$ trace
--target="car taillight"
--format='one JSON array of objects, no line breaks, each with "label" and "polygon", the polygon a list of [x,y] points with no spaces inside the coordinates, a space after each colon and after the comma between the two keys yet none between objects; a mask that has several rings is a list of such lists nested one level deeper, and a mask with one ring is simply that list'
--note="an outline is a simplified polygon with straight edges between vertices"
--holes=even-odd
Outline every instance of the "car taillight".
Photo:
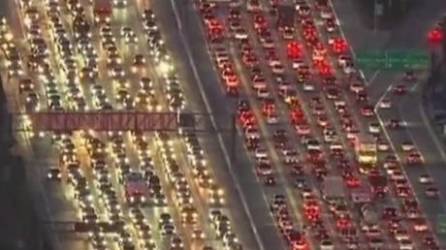
[{"label": "car taillight", "polygon": [[332,44],[332,48],[335,53],[339,54],[344,53],[346,52],[348,48],[348,44],[347,43],[344,39],[340,38],[336,38]]},{"label": "car taillight", "polygon": [[300,57],[301,55],[301,48],[300,44],[294,41],[289,43],[288,43],[287,47],[287,51],[288,57],[292,59],[296,59]]},{"label": "car taillight", "polygon": [[428,38],[429,42],[434,43],[438,43],[442,41],[444,35],[442,29],[438,27],[436,27],[428,33]]}]

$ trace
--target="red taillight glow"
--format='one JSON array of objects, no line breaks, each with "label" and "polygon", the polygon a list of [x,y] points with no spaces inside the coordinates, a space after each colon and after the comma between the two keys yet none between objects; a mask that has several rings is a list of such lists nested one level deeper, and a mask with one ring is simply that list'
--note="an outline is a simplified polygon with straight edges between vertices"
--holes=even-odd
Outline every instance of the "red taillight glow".
[{"label": "red taillight glow", "polygon": [[289,58],[292,59],[296,59],[301,57],[301,45],[297,42],[293,41],[293,42],[288,43],[287,48],[287,53]]},{"label": "red taillight glow", "polygon": [[347,43],[344,39],[340,38],[336,38],[332,44],[332,49],[335,53],[340,54],[341,54],[346,52],[348,48],[348,44]]},{"label": "red taillight glow", "polygon": [[442,41],[443,41],[443,36],[444,36],[443,32],[441,28],[438,27],[432,30],[428,33],[428,38],[429,42],[434,43],[438,43]]}]

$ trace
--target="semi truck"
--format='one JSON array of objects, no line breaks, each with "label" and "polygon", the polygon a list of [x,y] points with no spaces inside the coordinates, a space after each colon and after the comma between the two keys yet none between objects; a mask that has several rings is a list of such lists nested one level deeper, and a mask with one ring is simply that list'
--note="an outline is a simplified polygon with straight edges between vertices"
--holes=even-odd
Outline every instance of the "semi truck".
[{"label": "semi truck", "polygon": [[96,24],[99,24],[108,23],[111,21],[112,9],[113,8],[111,0],[94,0],[93,4],[94,12],[94,19]]}]

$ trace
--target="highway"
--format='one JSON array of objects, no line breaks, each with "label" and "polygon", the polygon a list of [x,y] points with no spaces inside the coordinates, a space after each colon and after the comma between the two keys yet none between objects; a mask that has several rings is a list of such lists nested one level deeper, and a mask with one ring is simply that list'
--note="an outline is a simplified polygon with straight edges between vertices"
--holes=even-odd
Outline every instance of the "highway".
[{"label": "highway", "polygon": [[[446,203],[444,191],[440,193],[440,199],[434,200],[427,198],[424,193],[427,186],[419,184],[419,176],[426,175],[432,176],[439,190],[445,190],[444,182],[441,181],[446,172],[444,168],[445,158],[444,146],[439,141],[431,126],[422,102],[422,93],[427,83],[428,74],[420,71],[417,75],[418,80],[414,83],[407,86],[408,94],[404,96],[396,96],[391,93],[393,87],[402,82],[403,72],[393,71],[369,71],[365,74],[368,81],[368,85],[371,101],[376,104],[383,122],[387,123],[392,119],[398,119],[409,125],[401,130],[389,130],[390,138],[397,147],[404,142],[412,141],[425,158],[425,163],[422,168],[410,167],[405,170],[433,226],[437,225],[438,214],[445,214]],[[408,13],[407,17],[391,31],[380,31],[376,34],[359,27],[357,23],[349,22],[351,16],[344,14],[355,12],[350,1],[333,1],[346,36],[349,40],[354,51],[363,51],[367,48],[395,50],[404,49],[409,52],[419,50],[430,53],[431,49],[428,45],[426,35],[440,19],[446,9],[446,4],[442,1],[433,1],[427,5],[422,3]],[[388,110],[380,109],[378,102],[384,99],[391,99],[392,107]],[[441,241],[445,245],[445,237],[441,236]],[[363,37],[369,37],[368,41]],[[400,152],[402,159],[404,154]]]},{"label": "highway", "polygon": [[[62,146],[53,144],[49,133],[17,131],[21,153],[27,160],[28,172],[36,191],[36,200],[44,223],[48,224],[48,233],[53,236],[54,249],[102,249],[106,246],[115,249],[132,246],[136,249],[152,249],[155,245],[161,249],[203,249],[206,245],[221,250],[225,244],[237,249],[238,240],[249,249],[256,249],[248,224],[234,222],[247,220],[237,200],[236,192],[226,183],[227,173],[223,166],[218,147],[206,146],[211,142],[200,137],[194,147],[204,147],[205,154],[201,156],[203,149],[196,148],[198,155],[191,154],[188,148],[193,145],[186,141],[186,135],[173,135],[166,139],[163,135],[156,136],[152,133],[143,136],[126,133],[109,136],[99,132],[81,131],[68,135]],[[55,40],[54,23],[57,18],[61,21],[59,29],[67,37],[67,42],[77,46],[71,25],[73,10],[61,3],[53,2],[53,12],[46,12],[48,7],[46,1],[34,1],[39,17],[35,23],[43,34],[50,69],[45,75],[23,65],[23,74],[18,79],[28,76],[35,79],[55,78],[56,89],[49,91],[49,81],[36,81],[30,91],[38,95],[38,105],[43,110],[54,107],[67,110],[99,110],[109,106],[119,109],[136,108],[142,111],[156,110],[161,111],[180,109],[191,110],[198,106],[196,96],[181,93],[182,89],[188,89],[186,76],[174,76],[177,65],[181,69],[182,62],[173,61],[174,69],[159,66],[170,64],[167,57],[156,57],[155,50],[146,44],[146,38],[141,17],[146,6],[131,4],[123,9],[114,7],[109,33],[105,35],[104,27],[93,28],[91,38],[87,38],[87,50],[76,49],[62,53]],[[162,189],[155,192],[148,205],[130,204],[126,186],[130,184],[127,175],[141,176],[149,174],[150,181],[158,179]],[[117,237],[99,234],[90,238],[84,233],[74,233],[73,222],[86,221],[78,216],[81,212],[102,222],[124,223],[125,227],[117,232]],[[16,6],[8,6],[17,16],[9,17],[14,36],[12,43],[17,43],[20,55],[24,59],[30,52],[30,43],[18,38],[28,36],[29,24],[17,21],[30,18]],[[24,112],[26,99],[18,88],[19,84],[8,84],[7,89],[11,111],[15,113]],[[119,68],[121,63],[127,78],[119,79],[108,72],[120,72],[110,67],[110,56],[103,46],[104,39],[110,39],[118,53],[114,59]],[[99,78],[88,79],[91,69],[82,69],[82,73],[72,78],[65,68],[70,67],[77,72],[87,65],[91,57],[90,52],[101,59],[97,65]],[[93,24],[93,9],[87,0],[80,3],[84,6],[85,19],[88,23]],[[140,105],[143,88],[148,88],[158,105],[150,101],[145,105]],[[134,57],[139,53],[148,63],[139,70],[134,70]],[[73,64],[69,66],[61,60],[68,53],[72,53]],[[144,86],[140,85],[140,77],[151,77],[153,83]],[[171,222],[176,230],[165,236],[164,227],[169,228]],[[96,167],[98,161],[104,161],[109,170]],[[159,217],[166,218],[166,214],[170,214],[172,218],[160,224]],[[143,221],[135,221],[138,211],[142,212]],[[169,92],[178,85],[180,93],[176,95]],[[172,164],[179,164],[180,169],[168,171]],[[223,214],[210,218],[211,211],[218,211]],[[127,37],[122,36],[125,25],[129,27]],[[144,223],[149,223],[149,232],[143,232]],[[110,156],[100,156],[103,150],[110,152]],[[14,83],[17,79],[14,75],[8,83]],[[195,157],[204,157],[204,161],[195,161]],[[91,194],[79,197],[79,192]],[[178,175],[184,175],[181,179],[172,178]],[[107,205],[116,200],[116,206]],[[64,85],[68,81],[73,81],[70,86]],[[53,172],[51,179],[46,176]],[[122,99],[122,91],[127,92]],[[210,196],[212,191],[217,196]],[[160,37],[164,37],[163,29]],[[182,101],[184,95],[187,102]],[[226,234],[224,244],[222,238]]]},{"label": "highway", "polygon": [[[208,51],[203,49],[205,44],[196,40],[196,36],[204,39],[203,34],[200,30],[200,20],[193,7],[189,2],[185,1],[177,3],[178,12],[182,27],[184,36],[186,40],[184,45],[175,20],[171,18],[165,18],[175,15],[170,1],[160,1],[155,4],[154,8],[161,12],[165,13],[160,20],[166,27],[176,27],[169,29],[170,36],[166,36],[175,46],[180,57],[186,61],[190,60],[187,51],[189,49],[193,59],[193,64],[188,64],[184,71],[189,72],[189,79],[198,82],[195,75],[191,74],[194,70],[193,67],[196,67],[202,87],[209,101],[210,110],[214,117],[217,126],[217,130],[227,131],[232,125],[229,121],[236,108],[235,104],[222,105],[222,103],[227,103],[225,96],[222,96],[220,88],[215,88],[218,84],[219,79],[211,62]],[[243,143],[242,139],[236,138],[236,163],[229,166],[229,171],[234,173],[227,177],[228,182],[234,182],[236,191],[240,187],[242,192],[240,199],[242,199],[241,204],[246,204],[249,206],[246,213],[250,215],[249,223],[254,223],[253,229],[256,230],[261,240],[261,245],[254,248],[267,249],[265,246],[280,246],[282,243],[275,229],[272,218],[269,213],[269,209],[261,190],[261,184],[256,181],[255,174],[251,169],[247,167],[249,163],[248,157],[242,147]],[[222,137],[223,144],[230,153],[232,145],[230,133],[224,132],[218,135]],[[201,99],[197,89],[201,88],[198,86],[190,90],[197,96],[193,99]]]},{"label": "highway", "polygon": [[[267,130],[269,129],[261,120],[260,124],[260,128],[262,136],[266,138],[266,147],[271,155],[274,164],[278,169],[279,181],[285,188],[285,193],[291,197],[291,207],[295,208],[297,203],[294,199],[294,195],[290,194],[292,188],[286,188],[289,184],[282,181],[284,180],[283,175],[282,165],[279,160],[278,162],[277,155],[269,142],[271,137],[271,132]],[[180,2],[181,10],[180,15],[176,16],[180,19],[180,28],[190,27],[191,20],[193,18],[188,15],[190,13],[184,14],[184,9],[188,10]],[[248,92],[249,103],[254,106],[254,112],[257,119],[262,120],[259,114],[257,101],[251,99],[252,93],[250,93],[249,87],[244,87],[242,88]],[[208,73],[206,67],[201,67],[201,63],[199,68],[203,68],[201,77],[208,80]],[[240,77],[242,85],[246,86],[247,82],[247,76],[242,76],[247,73],[242,73]],[[217,98],[215,95],[216,90],[208,89],[207,96],[212,96],[214,100]],[[232,48],[230,44],[228,49],[233,57],[237,57],[236,49]],[[235,68],[239,71],[243,72],[244,71],[242,67],[235,58]],[[186,35],[187,38],[190,34],[194,34],[195,27],[191,28],[193,29],[188,29]],[[301,217],[298,212],[296,219],[298,224],[302,224]],[[186,41],[186,43],[192,44],[192,48],[197,43],[195,39],[194,42]],[[367,128],[367,124],[361,124],[362,131]],[[396,200],[391,199],[389,202],[399,204]],[[359,120],[363,120],[364,119],[357,116],[355,118]],[[262,50],[256,47],[256,53]],[[253,33],[248,33],[248,37],[253,36]],[[206,81],[206,85],[210,85],[210,81]],[[285,117],[279,116],[280,121]],[[265,190],[266,195],[267,197],[269,192]],[[205,47],[202,45],[196,45],[199,47]],[[218,85],[215,87],[220,88]],[[279,110],[283,110],[281,107]],[[308,110],[305,111],[308,113]],[[214,106],[218,106],[217,104]]]},{"label": "highway", "polygon": [[[303,21],[293,23],[292,41],[299,43],[299,55],[289,55],[290,40],[281,34],[271,1],[250,1],[236,8],[224,3],[214,7],[186,1],[129,2],[129,6],[114,6],[108,24],[103,20],[96,24],[95,17],[101,17],[88,0],[80,0],[78,6],[55,1],[37,0],[28,8],[23,0],[9,6],[8,24],[1,27],[2,77],[9,80],[6,87],[11,113],[45,110],[93,111],[191,111],[209,113],[209,131],[201,133],[140,133],[133,131],[104,133],[88,130],[62,134],[33,131],[29,121],[16,122],[32,130],[17,131],[18,151],[26,158],[28,175],[34,190],[35,203],[56,249],[229,249],[322,249],[395,249],[404,245],[413,249],[428,249],[422,240],[431,235],[406,216],[429,217],[431,226],[421,223],[421,227],[434,226],[437,215],[445,213],[444,191],[438,200],[425,198],[425,187],[418,182],[420,174],[432,175],[441,191],[445,190],[436,177],[445,174],[441,168],[446,159],[437,142],[425,135],[433,133],[420,123],[427,121],[419,105],[421,82],[409,87],[406,95],[393,95],[393,87],[385,84],[401,81],[401,75],[374,73],[374,81],[354,83],[330,41],[341,37],[342,33],[338,28],[328,32],[324,10],[318,10],[316,1],[303,1],[296,12]],[[374,132],[391,147],[375,154],[379,164],[389,163],[388,156],[396,156],[410,184],[404,181],[405,175],[399,176],[381,168],[371,171],[359,163],[356,143],[371,142]],[[369,222],[350,196],[359,185],[369,190],[372,175],[382,175],[388,180],[386,198],[371,198],[378,221]],[[408,167],[400,145],[410,139],[424,158],[426,163]],[[392,104],[392,108],[375,110],[378,116],[366,114],[367,101],[352,86],[370,88],[369,98],[372,105],[388,98]],[[329,201],[324,179],[341,179],[342,198]],[[387,220],[380,217],[394,207],[399,221],[397,226],[408,233],[396,237]],[[372,124],[378,121],[384,126],[397,116],[409,126],[398,130],[376,129]],[[239,97],[227,97],[225,82],[235,81]],[[423,210],[410,211],[412,187]],[[73,25],[76,16],[90,25],[90,32]],[[75,222],[94,223],[85,230],[72,228]],[[206,25],[216,25],[224,32],[210,31]],[[396,37],[405,38],[411,24]],[[237,122],[237,134],[232,139],[231,128]],[[416,29],[425,30],[429,23],[425,22]],[[246,53],[255,58],[249,63]],[[218,64],[221,56],[225,58],[222,65]],[[319,38],[320,45],[310,41]],[[214,41],[209,37],[221,36]],[[407,194],[399,189],[408,189]]]}]

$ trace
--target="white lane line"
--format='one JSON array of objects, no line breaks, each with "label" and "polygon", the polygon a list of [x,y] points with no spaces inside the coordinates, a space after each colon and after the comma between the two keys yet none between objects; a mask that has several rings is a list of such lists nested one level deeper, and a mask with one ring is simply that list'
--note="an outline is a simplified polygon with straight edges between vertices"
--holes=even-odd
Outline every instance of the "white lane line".
[{"label": "white lane line", "polygon": [[424,124],[427,129],[429,134],[441,156],[444,162],[446,163],[446,154],[444,150],[444,146],[439,140],[431,125],[426,113],[425,112],[424,108],[422,103],[419,103],[419,110]]},{"label": "white lane line", "polygon": [[378,100],[374,107],[374,112],[377,113],[379,108],[380,108],[379,106],[381,103],[386,97],[390,92],[393,86],[393,84],[390,84],[386,90],[381,96]]},{"label": "white lane line", "polygon": [[[187,55],[189,63],[192,69],[195,80],[196,79],[200,94],[202,98],[205,105],[207,111],[210,115],[210,119],[213,127],[217,132],[218,130],[217,123],[212,111],[209,101],[204,91],[203,82],[202,82],[194,61],[193,57],[183,31],[180,17],[177,8],[176,4],[174,0],[170,0],[171,5],[174,13],[177,25],[179,29],[179,33]],[[241,199],[244,208],[249,220],[250,225],[256,239],[257,243],[261,250],[266,250],[261,239],[254,221],[244,194],[238,181],[236,177],[230,157],[222,136],[218,131],[216,134],[219,143],[231,176]]]},{"label": "white lane line", "polygon": [[376,78],[381,72],[381,70],[376,70],[369,80],[367,81],[368,83],[368,87],[370,87],[374,82],[374,81]]}]

